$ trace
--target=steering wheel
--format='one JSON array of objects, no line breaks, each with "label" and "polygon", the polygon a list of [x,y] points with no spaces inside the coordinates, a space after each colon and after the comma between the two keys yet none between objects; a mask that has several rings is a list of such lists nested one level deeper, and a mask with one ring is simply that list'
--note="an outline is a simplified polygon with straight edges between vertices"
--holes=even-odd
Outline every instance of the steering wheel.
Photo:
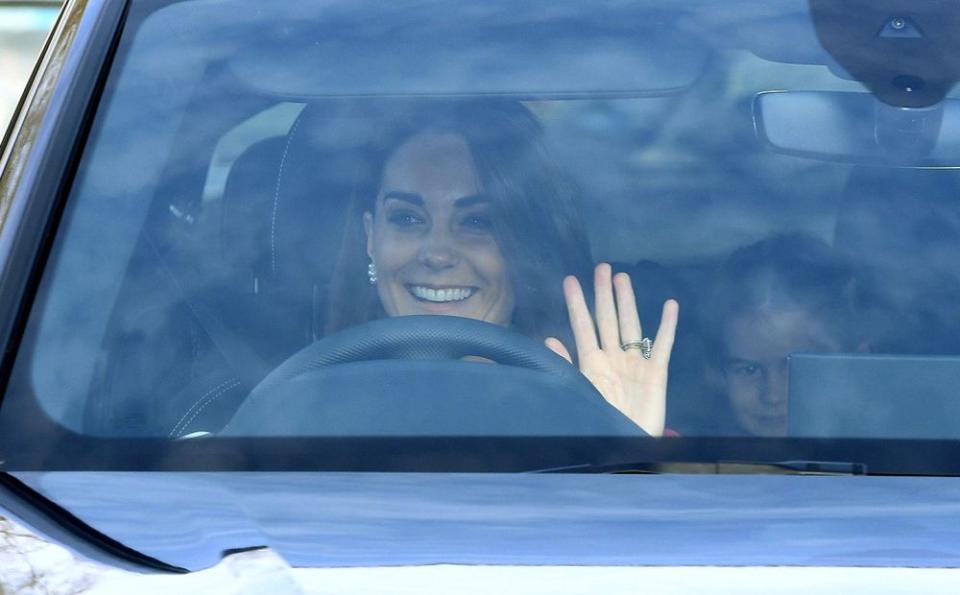
[{"label": "steering wheel", "polygon": [[[381,319],[347,329],[306,346],[269,373],[253,390],[223,431],[222,435],[263,435],[263,423],[284,408],[298,409],[290,401],[307,400],[328,407],[331,401],[344,403],[343,407],[350,407],[349,401],[366,398],[369,392],[382,391],[385,380],[370,379],[379,373],[402,375],[418,370],[429,378],[418,390],[422,393],[433,393],[446,381],[446,400],[458,398],[462,393],[479,393],[478,383],[490,383],[490,378],[509,376],[527,383],[546,387],[533,390],[542,401],[563,402],[556,394],[563,391],[567,400],[582,401],[591,407],[614,411],[614,417],[623,417],[607,404],[591,383],[573,366],[539,342],[504,327],[468,318],[436,315],[418,315]],[[325,379],[339,370],[353,370],[350,395],[330,399],[309,394],[343,392],[344,381],[333,390]],[[501,366],[450,367],[469,355],[491,360]],[[299,408],[302,415],[315,415],[317,405],[306,404]],[[408,376],[406,380],[393,385],[393,389],[412,386]],[[395,402],[394,396],[384,394],[379,403]],[[425,403],[424,411],[436,411],[436,403]],[[461,374],[469,370],[475,375],[473,383]],[[356,416],[363,413],[355,408],[349,415]],[[367,405],[377,411],[382,405]],[[612,432],[622,435],[623,427]]]}]

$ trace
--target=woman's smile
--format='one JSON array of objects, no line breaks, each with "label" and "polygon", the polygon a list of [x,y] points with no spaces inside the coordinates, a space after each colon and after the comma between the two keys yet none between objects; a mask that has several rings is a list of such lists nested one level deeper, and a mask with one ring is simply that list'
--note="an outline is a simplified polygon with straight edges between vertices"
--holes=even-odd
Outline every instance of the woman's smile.
[{"label": "woman's smile", "polygon": [[430,303],[451,303],[462,302],[470,298],[475,293],[476,288],[472,287],[452,286],[442,286],[438,287],[434,286],[407,284],[407,289],[418,300]]},{"label": "woman's smile", "polygon": [[428,130],[415,135],[399,147],[387,163],[374,211],[364,214],[368,243],[367,252],[376,270],[376,285],[381,304],[388,315],[442,314],[472,318],[502,325],[510,325],[514,304],[514,297],[505,262],[494,232],[494,216],[490,199],[484,194],[469,148],[463,138],[451,133]]}]

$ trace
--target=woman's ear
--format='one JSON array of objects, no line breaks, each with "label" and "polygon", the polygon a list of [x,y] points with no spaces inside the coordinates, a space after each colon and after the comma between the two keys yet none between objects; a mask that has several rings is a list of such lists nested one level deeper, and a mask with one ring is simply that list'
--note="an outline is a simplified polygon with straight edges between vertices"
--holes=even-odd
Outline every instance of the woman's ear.
[{"label": "woman's ear", "polygon": [[372,238],[373,226],[373,215],[368,211],[363,212],[363,223],[366,236],[366,248],[368,257],[373,261],[373,242]]}]

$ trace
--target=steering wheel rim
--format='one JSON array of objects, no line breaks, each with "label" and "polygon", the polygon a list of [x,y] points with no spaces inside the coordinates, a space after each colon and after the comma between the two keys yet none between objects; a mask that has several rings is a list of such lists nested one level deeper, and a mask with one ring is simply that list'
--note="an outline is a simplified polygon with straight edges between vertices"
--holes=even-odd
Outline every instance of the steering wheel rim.
[{"label": "steering wheel rim", "polygon": [[557,376],[565,382],[593,386],[575,367],[540,343],[505,327],[478,320],[453,316],[431,315],[414,315],[381,319],[349,328],[312,343],[291,356],[267,375],[252,391],[251,395],[262,392],[306,372],[329,366],[356,362],[395,359],[426,360],[455,360],[470,356],[486,358],[499,364],[531,369],[543,373]]},{"label": "steering wheel rim", "polygon": [[[421,383],[419,392],[398,394],[400,407],[410,406],[409,395],[423,395],[429,400],[442,393],[455,398],[466,397],[457,413],[434,425],[433,417],[418,415],[404,422],[409,409],[396,410],[393,415],[373,416],[373,425],[355,427],[356,435],[408,435],[436,435],[452,431],[457,435],[500,435],[500,428],[508,435],[516,434],[517,411],[526,411],[520,418],[538,420],[543,423],[523,427],[522,432],[532,431],[537,435],[625,435],[646,434],[607,402],[594,386],[577,368],[539,342],[507,328],[480,321],[458,317],[436,315],[387,318],[355,326],[308,345],[270,372],[246,397],[220,436],[338,435],[366,415],[355,406],[378,412],[377,398],[394,402],[394,390],[373,376],[371,385],[354,399],[333,399],[340,404],[320,415],[313,414],[332,402],[324,398],[332,393],[327,389],[304,392],[301,378],[315,384],[319,378],[342,379],[358,367],[346,365],[403,360],[417,360],[417,366],[476,356],[519,369],[496,374],[495,366],[483,366],[500,378],[512,377],[522,384],[542,375],[541,388],[517,394],[518,409],[514,410],[494,392],[491,410],[477,409],[478,402],[469,396],[486,385],[473,367],[466,376],[474,379],[469,386],[459,387],[442,375],[437,379],[443,388]],[[426,410],[445,417],[444,405],[424,403]],[[561,411],[571,411],[577,421],[572,425],[555,414]],[[404,386],[414,386],[418,383],[407,375]],[[293,417],[276,416],[280,411],[295,412]],[[438,368],[419,368],[434,374]],[[293,401],[277,401],[281,394]],[[484,427],[487,422],[499,425]],[[321,371],[330,367],[329,375]]]}]

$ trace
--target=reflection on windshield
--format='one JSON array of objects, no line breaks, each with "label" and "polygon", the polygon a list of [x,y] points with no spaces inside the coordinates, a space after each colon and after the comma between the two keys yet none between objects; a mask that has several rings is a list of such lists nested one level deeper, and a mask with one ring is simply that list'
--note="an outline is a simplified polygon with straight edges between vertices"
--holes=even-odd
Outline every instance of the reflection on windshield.
[{"label": "reflection on windshield", "polygon": [[[325,69],[304,58],[318,51],[310,19],[288,8],[269,17],[277,27],[259,27],[257,11],[229,11],[203,1],[172,6],[132,22],[91,133],[30,325],[28,386],[51,417],[76,431],[98,435],[183,437],[220,431],[265,379],[312,345],[368,323],[413,315],[450,315],[482,321],[534,341],[537,355],[558,355],[584,374],[600,404],[652,435],[778,437],[831,431],[844,438],[866,429],[828,424],[849,414],[829,408],[830,401],[895,419],[904,405],[890,389],[864,384],[879,356],[918,357],[900,373],[921,382],[950,378],[960,351],[960,217],[957,170],[894,168],[841,154],[845,131],[826,132],[832,152],[778,153],[759,136],[752,105],[757,96],[778,89],[842,92],[873,106],[861,83],[836,74],[803,14],[783,14],[782,40],[717,36],[723,17],[752,21],[749,5],[716,17],[647,7],[676,38],[642,37],[662,53],[683,52],[674,74],[659,81],[663,68],[609,49],[623,29],[596,27],[583,43],[592,48],[571,72],[556,64],[582,19],[603,24],[602,11],[585,15],[566,5],[541,16],[525,11],[504,24],[496,11],[485,12],[474,29],[452,8],[432,13],[430,23],[452,20],[471,35],[457,51],[418,64],[388,50],[402,42],[348,5],[318,4],[307,14],[338,30],[322,47]],[[551,75],[526,80],[530,63],[509,52],[549,37],[552,59],[539,64]],[[567,79],[606,59],[637,75],[629,80]],[[493,366],[469,373],[501,377],[461,389],[482,399],[512,373]],[[927,416],[953,416],[944,391],[924,386]],[[450,49],[453,39],[438,26],[417,42]],[[493,92],[521,80],[540,86],[506,97]],[[351,388],[338,385],[326,402],[350,402]],[[365,66],[362,72],[334,66],[347,53]],[[466,80],[450,71],[459,58],[477,75]],[[400,79],[438,97],[405,96]],[[414,390],[385,378],[381,383],[405,397]],[[320,409],[286,413],[278,406],[276,415],[324,415]],[[871,435],[906,432],[877,423]],[[909,436],[932,437],[919,421]],[[541,377],[541,393],[562,392]],[[613,24],[625,9],[616,5],[608,15]],[[819,388],[809,379],[836,373]],[[303,392],[319,389],[306,373]],[[175,26],[183,44],[168,43]],[[857,130],[873,129],[866,115]],[[373,363],[396,359],[379,352]],[[180,17],[195,28],[181,31]]]}]

